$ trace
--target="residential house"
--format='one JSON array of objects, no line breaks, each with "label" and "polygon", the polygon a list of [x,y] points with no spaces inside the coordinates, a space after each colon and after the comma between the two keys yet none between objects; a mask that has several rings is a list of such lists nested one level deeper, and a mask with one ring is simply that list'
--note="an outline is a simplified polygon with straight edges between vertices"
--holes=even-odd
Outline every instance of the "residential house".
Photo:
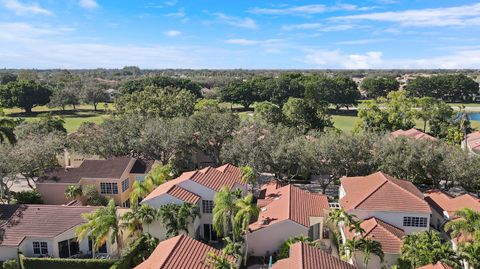
[{"label": "residential house", "polygon": [[466,135],[466,137],[462,143],[462,147],[467,149],[472,153],[476,154],[480,154],[480,132],[478,131],[477,131]]},{"label": "residential house", "polygon": [[[362,222],[361,225],[366,232],[365,236],[380,242],[386,255],[384,263],[380,264],[378,257],[372,257],[372,268],[394,265],[400,253],[400,247],[403,236],[416,232],[429,230],[431,210],[422,193],[409,181],[400,180],[381,172],[378,172],[367,176],[353,177],[345,177],[341,179],[341,185],[339,189],[339,201],[341,208],[350,214],[354,215]],[[341,228],[341,235],[344,242],[348,239],[359,236],[350,233],[347,228]],[[351,259],[362,269],[362,254],[357,252]]]},{"label": "residential house", "polygon": [[355,215],[361,220],[365,220],[372,217],[375,217],[402,230],[407,234],[415,232],[424,231],[429,229],[431,209],[429,205],[424,199],[424,195],[409,181],[397,179],[387,174],[381,172],[377,172],[367,176],[351,177],[343,177],[341,180],[341,185],[339,189],[339,198],[340,206],[347,212]]},{"label": "residential house", "polygon": [[[369,262],[369,268],[389,268],[393,265],[396,264],[400,255],[400,250],[403,238],[405,234],[403,230],[374,217],[373,217],[363,221],[360,225],[364,231],[363,236],[370,239],[377,241],[382,245],[382,249],[384,253],[384,261],[382,262],[378,256],[372,256]],[[344,227],[342,235],[346,236],[343,240],[347,239],[351,240],[355,238],[357,241],[360,240],[360,234],[356,234],[354,231],[350,231],[348,227]],[[351,257],[355,259],[354,264],[357,264],[363,267],[363,260],[364,256],[361,251],[356,251],[355,255]]]},{"label": "residential house", "polygon": [[391,133],[390,132],[390,137],[394,138],[401,137],[407,137],[415,139],[424,139],[431,140],[435,141],[438,140],[437,138],[427,134],[415,128],[410,128],[412,129],[404,130],[398,130]]},{"label": "residential house", "polygon": [[323,240],[324,220],[328,215],[329,205],[327,196],[321,194],[311,193],[293,185],[283,185],[273,181],[262,186],[261,194],[257,203],[261,210],[257,220],[250,224],[247,236],[248,246],[248,251],[251,255],[258,256],[267,256],[272,254],[277,251],[281,244],[289,238],[297,236],[308,236],[314,240]]},{"label": "residential house", "polygon": [[432,217],[431,221],[432,225],[438,230],[442,229],[443,225],[447,222],[451,220],[455,219],[455,212],[464,208],[469,208],[480,212],[480,200],[468,194],[466,194],[455,197],[447,193],[440,190],[430,190],[425,193],[425,200],[428,202],[432,209]]},{"label": "residential house", "polygon": [[[0,261],[11,259],[17,259],[19,252],[28,257],[58,257],[62,258],[75,257],[88,257],[92,252],[92,243],[86,238],[79,242],[75,233],[76,228],[80,225],[85,222],[80,214],[92,212],[96,207],[76,206],[48,205],[0,205],[0,231],[2,236],[0,238]],[[116,245],[108,242],[96,252],[107,255],[116,252]]]},{"label": "residential house", "polygon": [[299,242],[290,246],[290,253],[288,258],[279,260],[270,268],[273,269],[315,269],[319,268],[326,269],[355,269],[356,267],[333,256],[327,253],[322,250],[304,243],[303,242]]},{"label": "residential house", "polygon": [[[187,269],[213,269],[214,267],[208,264],[207,261],[208,253],[212,251],[218,255],[220,255],[220,251],[206,244],[185,235],[178,235],[178,236],[168,239],[159,243],[159,244],[147,260],[134,268],[137,269],[180,269],[178,268]],[[234,257],[228,256],[228,258],[234,265],[240,263]]]},{"label": "residential house", "polygon": [[57,168],[47,173],[37,181],[36,187],[46,204],[66,204],[71,200],[65,197],[65,192],[69,186],[73,185],[80,186],[94,185],[101,194],[114,199],[116,204],[125,207],[130,207],[130,202],[129,198],[132,185],[135,180],[143,180],[155,162],[153,161],[145,161],[129,157],[117,157],[104,160],[86,160],[77,168]]},{"label": "residential house", "polygon": [[[217,192],[226,187],[231,190],[240,189],[245,193],[247,192],[247,185],[241,180],[241,172],[239,168],[229,164],[224,165],[216,168],[212,167],[208,167],[200,170],[185,172],[178,177],[163,184],[158,187],[146,197],[145,197],[141,203],[147,204],[155,208],[159,208],[163,205],[172,203],[176,204],[189,203],[198,205],[200,209],[201,217],[196,219],[189,227],[190,234],[200,237],[207,241],[217,241],[218,239],[212,227],[212,212],[214,205],[214,197]],[[158,221],[146,226],[146,227],[152,235],[160,239],[165,239],[165,230],[160,222]]]}]

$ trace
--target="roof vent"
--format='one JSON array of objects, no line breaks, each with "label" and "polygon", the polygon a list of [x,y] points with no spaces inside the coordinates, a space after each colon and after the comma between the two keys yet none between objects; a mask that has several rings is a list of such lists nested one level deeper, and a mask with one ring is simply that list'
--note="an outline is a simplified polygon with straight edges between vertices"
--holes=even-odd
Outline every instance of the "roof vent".
[{"label": "roof vent", "polygon": [[266,211],[266,207],[262,207],[261,209],[262,213],[264,211]]}]

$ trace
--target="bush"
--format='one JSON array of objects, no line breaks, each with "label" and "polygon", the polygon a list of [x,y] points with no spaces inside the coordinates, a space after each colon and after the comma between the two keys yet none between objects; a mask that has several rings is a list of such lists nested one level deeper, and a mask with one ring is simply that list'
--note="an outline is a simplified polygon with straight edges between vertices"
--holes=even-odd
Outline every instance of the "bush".
[{"label": "bush", "polygon": [[21,268],[24,269],[107,269],[111,267],[116,261],[116,260],[89,259],[72,259],[50,258],[27,258],[22,255],[21,254],[20,259]]},{"label": "bush", "polygon": [[21,191],[14,194],[14,197],[18,205],[19,204],[43,204],[43,201],[41,197],[40,193],[35,190],[30,190],[32,191]]},{"label": "bush", "polygon": [[153,251],[158,243],[157,239],[152,237],[149,235],[144,234],[132,244],[131,243],[130,247],[120,260],[118,261],[111,267],[108,269],[129,269],[133,268],[143,262]]},{"label": "bush", "polygon": [[5,261],[4,260],[3,265],[1,261],[0,263],[0,268],[7,269],[19,269],[18,264],[16,259],[13,259]]}]

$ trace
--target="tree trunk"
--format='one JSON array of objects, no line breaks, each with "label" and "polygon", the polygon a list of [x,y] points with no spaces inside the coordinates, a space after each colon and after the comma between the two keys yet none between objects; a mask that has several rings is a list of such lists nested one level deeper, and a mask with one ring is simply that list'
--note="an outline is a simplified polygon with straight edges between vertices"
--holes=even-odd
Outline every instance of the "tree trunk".
[{"label": "tree trunk", "polygon": [[426,120],[424,121],[424,125],[423,132],[425,133],[426,132],[426,128],[427,122]]},{"label": "tree trunk", "polygon": [[94,111],[97,111],[97,103],[93,103],[94,109]]},{"label": "tree trunk", "polygon": [[26,113],[32,113],[32,107],[24,107]]}]

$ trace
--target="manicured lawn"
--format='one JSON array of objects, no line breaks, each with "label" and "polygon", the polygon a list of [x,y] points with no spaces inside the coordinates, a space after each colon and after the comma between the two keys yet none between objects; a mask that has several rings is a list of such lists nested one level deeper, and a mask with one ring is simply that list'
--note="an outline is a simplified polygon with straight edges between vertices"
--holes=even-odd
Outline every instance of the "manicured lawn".
[{"label": "manicured lawn", "polygon": [[102,122],[110,115],[106,112],[114,107],[110,104],[105,104],[101,103],[97,107],[98,112],[93,110],[93,106],[89,105],[81,105],[76,107],[76,111],[72,109],[74,108],[68,107],[64,112],[57,108],[51,109],[45,106],[34,107],[32,114],[25,114],[22,109],[16,108],[8,109],[4,109],[5,116],[15,118],[21,118],[27,121],[33,121],[40,117],[42,113],[51,113],[56,116],[59,116],[63,118],[65,122],[65,127],[69,133],[76,131],[81,124],[85,122],[93,122],[98,124]]},{"label": "manicured lawn", "polygon": [[334,124],[334,127],[346,132],[350,132],[353,131],[357,118],[356,116],[344,115],[332,115],[332,120]]}]

